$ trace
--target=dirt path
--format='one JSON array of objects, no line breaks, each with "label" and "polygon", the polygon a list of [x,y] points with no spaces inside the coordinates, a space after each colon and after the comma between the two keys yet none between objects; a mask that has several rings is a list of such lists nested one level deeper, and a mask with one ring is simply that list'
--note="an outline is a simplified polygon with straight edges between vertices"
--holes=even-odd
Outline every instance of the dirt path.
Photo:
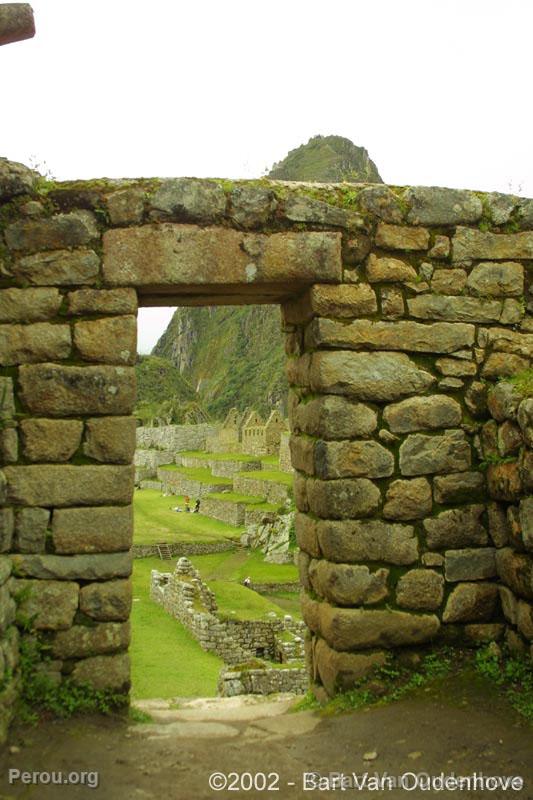
[{"label": "dirt path", "polygon": [[[396,800],[433,797],[488,798],[533,798],[533,730],[483,686],[456,686],[453,705],[441,691],[427,691],[394,704],[327,718],[312,712],[288,713],[290,701],[268,702],[194,702],[173,711],[166,702],[150,703],[155,724],[130,725],[120,720],[96,718],[44,723],[38,727],[15,729],[10,743],[12,752],[7,749],[1,759],[0,797],[39,800],[77,800],[81,798],[199,800],[206,798],[281,798],[289,800],[322,797],[390,798]],[[396,776],[405,773],[466,776],[476,772],[485,776],[521,776],[524,782],[523,790],[445,791],[394,788],[376,791],[368,781],[364,792],[345,783],[345,790],[303,789],[303,772],[359,774]],[[70,785],[36,786],[8,783],[8,769],[35,771],[98,771],[100,780],[97,788]],[[279,773],[279,781],[272,775],[267,782],[279,790],[215,791],[209,788],[209,777],[213,772],[228,773]]]}]

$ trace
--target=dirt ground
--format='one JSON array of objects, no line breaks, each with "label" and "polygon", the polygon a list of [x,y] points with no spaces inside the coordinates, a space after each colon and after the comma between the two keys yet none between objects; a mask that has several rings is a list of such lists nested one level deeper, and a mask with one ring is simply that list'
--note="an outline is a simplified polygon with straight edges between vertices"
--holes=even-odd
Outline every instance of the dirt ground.
[{"label": "dirt ground", "polygon": [[[433,797],[474,798],[533,798],[533,728],[519,717],[486,686],[454,684],[452,698],[441,688],[424,691],[393,704],[327,717],[310,711],[289,713],[290,701],[196,701],[172,710],[167,702],[146,701],[156,723],[132,724],[123,720],[97,717],[48,722],[35,727],[16,727],[1,758],[0,799],[75,800],[79,798],[196,800],[234,797],[296,799],[323,797],[389,798],[396,800]],[[520,777],[524,788],[490,788],[441,790],[438,782],[429,791],[424,783],[413,789],[414,776],[423,773],[433,776],[481,776]],[[61,772],[70,784],[34,785],[9,781],[9,770]],[[98,772],[98,787],[73,785],[71,772]],[[224,773],[213,780],[227,785],[218,791],[208,785],[212,773]],[[407,772],[405,787],[387,782]],[[345,773],[344,784],[332,783],[331,773]],[[305,785],[303,773],[320,773],[322,783],[309,776]],[[258,774],[253,788],[246,773]],[[366,773],[366,786],[356,785],[352,773],[362,782]],[[387,776],[380,790],[374,781]],[[85,780],[95,783],[94,774]]]}]

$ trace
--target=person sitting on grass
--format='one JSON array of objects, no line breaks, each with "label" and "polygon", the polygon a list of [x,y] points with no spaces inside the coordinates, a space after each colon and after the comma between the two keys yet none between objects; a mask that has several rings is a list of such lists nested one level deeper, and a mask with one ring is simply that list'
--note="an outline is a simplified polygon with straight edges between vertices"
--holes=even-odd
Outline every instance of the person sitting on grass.
[{"label": "person sitting on grass", "polygon": [[243,580],[243,584],[246,588],[250,588],[251,584],[251,578],[248,576]]}]

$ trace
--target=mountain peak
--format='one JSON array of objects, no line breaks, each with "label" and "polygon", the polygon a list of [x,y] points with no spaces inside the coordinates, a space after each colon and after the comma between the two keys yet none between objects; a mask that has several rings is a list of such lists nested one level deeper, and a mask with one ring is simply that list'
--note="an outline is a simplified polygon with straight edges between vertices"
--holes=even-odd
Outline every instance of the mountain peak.
[{"label": "mountain peak", "polygon": [[376,166],[370,158],[367,149],[356,145],[347,138],[335,135],[318,135],[313,137],[305,144],[291,150],[283,160],[274,164],[267,177],[280,180],[331,182],[339,182],[343,181],[358,182],[383,183]]}]

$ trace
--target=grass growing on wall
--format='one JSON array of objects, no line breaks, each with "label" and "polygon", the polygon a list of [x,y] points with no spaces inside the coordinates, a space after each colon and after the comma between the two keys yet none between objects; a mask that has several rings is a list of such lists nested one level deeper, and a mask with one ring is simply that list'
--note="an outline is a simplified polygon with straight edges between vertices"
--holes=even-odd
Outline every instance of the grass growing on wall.
[{"label": "grass growing on wall", "polygon": [[132,640],[130,651],[132,666],[132,699],[207,696],[215,696],[218,676],[224,662],[213,654],[205,652],[186,629],[149,598],[150,571],[154,568],[164,572],[168,565],[156,558],[134,559],[133,579]]},{"label": "grass growing on wall", "polygon": [[[221,541],[227,538],[238,539],[245,530],[199,514],[171,511],[174,506],[184,507],[184,498],[180,496],[163,497],[159,491],[150,489],[145,489],[134,492],[134,544],[150,544],[156,542],[206,542]],[[191,498],[191,507],[196,498]]]},{"label": "grass growing on wall", "polygon": [[238,472],[239,477],[257,480],[262,480],[276,482],[287,486],[292,487],[293,483],[293,475],[279,470],[263,470],[259,471]]}]

